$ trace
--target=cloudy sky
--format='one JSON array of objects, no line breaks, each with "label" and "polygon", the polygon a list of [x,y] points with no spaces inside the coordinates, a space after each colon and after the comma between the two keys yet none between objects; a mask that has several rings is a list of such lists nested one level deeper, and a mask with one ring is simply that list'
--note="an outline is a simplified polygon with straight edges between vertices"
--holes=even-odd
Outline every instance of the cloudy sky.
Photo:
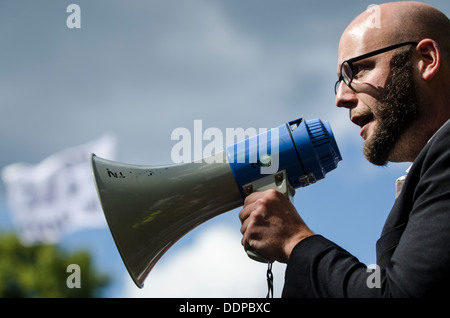
[{"label": "cloudy sky", "polygon": [[[34,1],[0,0],[0,169],[16,162],[36,164],[57,151],[91,141],[107,133],[115,135],[118,142],[118,161],[135,164],[161,165],[171,163],[172,131],[180,126],[192,130],[194,120],[202,120],[203,128],[271,128],[297,118],[319,118],[330,122],[344,160],[321,182],[297,191],[294,204],[312,229],[339,244],[367,264],[375,263],[375,244],[394,199],[394,180],[402,174],[409,164],[391,164],[385,168],[374,167],[366,162],[362,154],[358,127],[350,123],[347,111],[335,107],[333,86],[336,80],[337,45],[342,31],[353,18],[375,2],[355,0],[330,1],[292,0],[176,0],[126,1],[48,0]],[[87,247],[91,249],[98,264],[117,279],[104,296],[121,297],[261,297],[266,295],[265,266],[248,259],[241,247],[237,209],[200,226],[181,240],[167,253],[150,274],[143,290],[138,290],[129,279],[107,229],[84,231],[70,236],[61,244],[70,248]],[[0,183],[0,229],[6,231],[12,228],[4,185]],[[81,29],[67,28],[67,5],[77,3],[81,9]],[[283,282],[284,265],[274,264],[275,295],[280,296]],[[446,0],[425,1],[450,15],[450,2]]]}]

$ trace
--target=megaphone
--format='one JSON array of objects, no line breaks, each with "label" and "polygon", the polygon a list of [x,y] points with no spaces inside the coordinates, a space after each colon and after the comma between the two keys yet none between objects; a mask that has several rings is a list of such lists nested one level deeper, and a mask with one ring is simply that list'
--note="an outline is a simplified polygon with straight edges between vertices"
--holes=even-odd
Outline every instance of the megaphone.
[{"label": "megaphone", "polygon": [[[91,155],[91,168],[98,195],[110,230],[122,259],[133,281],[139,288],[143,287],[146,278],[152,269],[165,252],[187,233],[206,221],[218,215],[243,205],[245,197],[252,192],[272,188],[280,190],[289,197],[293,197],[295,189],[306,186],[324,178],[326,174],[337,167],[337,163],[342,159],[329,123],[318,119],[306,120],[300,118],[229,146],[225,150],[199,161],[161,166],[151,166],[133,165],[111,161]],[[263,256],[249,252],[249,256],[256,260],[265,260]]]}]

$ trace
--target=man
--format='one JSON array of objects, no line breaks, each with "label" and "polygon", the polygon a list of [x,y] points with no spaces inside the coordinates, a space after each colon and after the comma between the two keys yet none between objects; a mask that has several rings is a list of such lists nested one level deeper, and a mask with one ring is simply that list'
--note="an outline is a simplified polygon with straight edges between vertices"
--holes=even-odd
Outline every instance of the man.
[{"label": "man", "polygon": [[379,6],[379,27],[373,27],[373,12],[363,12],[345,30],[339,43],[338,68],[339,81],[335,84],[336,106],[349,109],[351,121],[361,127],[360,135],[364,140],[364,154],[369,161],[377,165],[384,165],[388,162],[413,162],[400,193],[388,217],[376,247],[381,285],[375,287],[367,283],[370,271],[352,255],[337,245],[309,229],[290,202],[277,191],[256,192],[248,197],[239,216],[241,220],[242,244],[246,250],[251,248],[268,258],[287,263],[283,297],[450,297],[450,21],[443,13],[425,4],[405,1],[387,3]]}]

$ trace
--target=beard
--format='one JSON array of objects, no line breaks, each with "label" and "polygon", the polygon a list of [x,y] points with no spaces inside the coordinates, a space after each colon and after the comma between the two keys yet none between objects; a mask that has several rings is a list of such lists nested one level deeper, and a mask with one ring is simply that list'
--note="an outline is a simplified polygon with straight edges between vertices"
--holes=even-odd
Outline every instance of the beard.
[{"label": "beard", "polygon": [[377,101],[375,118],[377,119],[377,124],[372,137],[366,140],[363,147],[363,151],[366,158],[369,162],[379,166],[385,166],[388,162],[389,157],[402,135],[416,120],[418,116],[418,97],[416,92],[410,51],[394,56],[391,62],[391,74],[388,80],[385,88],[385,92],[379,101]]}]

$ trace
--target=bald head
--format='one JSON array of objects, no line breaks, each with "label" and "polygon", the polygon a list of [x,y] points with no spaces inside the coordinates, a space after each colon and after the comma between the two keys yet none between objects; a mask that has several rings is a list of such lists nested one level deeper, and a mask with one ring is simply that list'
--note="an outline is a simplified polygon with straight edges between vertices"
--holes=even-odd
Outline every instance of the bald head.
[{"label": "bald head", "polygon": [[401,42],[414,41],[418,42],[426,37],[435,40],[439,45],[444,54],[449,58],[450,54],[450,21],[445,14],[433,7],[419,2],[411,1],[399,1],[378,5],[365,11],[352,21],[344,32],[341,40],[345,41],[349,38],[354,41],[365,42],[360,44],[359,49],[362,53],[378,48]]},{"label": "bald head", "polygon": [[437,42],[448,50],[450,42],[450,21],[445,14],[433,7],[419,2],[407,1],[402,2],[394,2],[381,5],[382,18],[390,30],[386,30],[391,36],[393,41],[407,41],[411,40],[419,41],[424,38],[431,38]]}]

